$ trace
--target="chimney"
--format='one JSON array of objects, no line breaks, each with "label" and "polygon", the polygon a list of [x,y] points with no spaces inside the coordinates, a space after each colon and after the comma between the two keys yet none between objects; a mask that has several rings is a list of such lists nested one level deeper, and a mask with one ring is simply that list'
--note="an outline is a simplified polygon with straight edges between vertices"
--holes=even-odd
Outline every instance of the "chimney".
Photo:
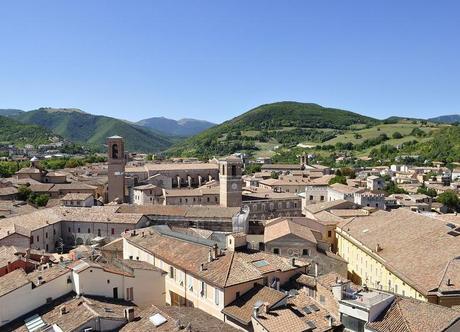
[{"label": "chimney", "polygon": [[67,314],[67,310],[65,306],[62,306],[60,309],[60,315],[62,316],[66,314]]},{"label": "chimney", "polygon": [[376,248],[376,252],[380,252],[382,249],[379,243],[377,243]]},{"label": "chimney", "polygon": [[27,248],[25,251],[25,256],[26,262],[28,262],[30,257],[30,248]]},{"label": "chimney", "polygon": [[296,261],[294,256],[291,260],[292,267],[293,266],[295,266]]},{"label": "chimney", "polygon": [[204,265],[204,263],[201,263],[200,266],[200,270],[201,272],[205,270]]},{"label": "chimney", "polygon": [[213,260],[213,252],[212,248],[210,248],[208,254],[208,262],[212,262]]},{"label": "chimney", "polygon": [[317,277],[319,276],[319,271],[318,264],[316,261],[314,264],[314,276]]},{"label": "chimney", "polygon": [[331,315],[327,315],[326,317],[328,321],[328,326],[331,327],[333,326],[333,317]]},{"label": "chimney", "polygon": [[343,294],[342,285],[341,283],[337,283],[332,286],[332,292],[336,300],[342,300],[343,298]]},{"label": "chimney", "polygon": [[37,285],[41,285],[43,283],[43,279],[42,276],[38,276],[37,279]]},{"label": "chimney", "polygon": [[126,307],[124,310],[124,316],[127,321],[130,322],[134,320],[134,307]]},{"label": "chimney", "polygon": [[217,259],[219,250],[217,244],[215,243],[212,248],[212,258],[213,260]]},{"label": "chimney", "polygon": [[449,277],[447,280],[447,286],[451,286],[452,284],[451,285],[451,280]]},{"label": "chimney", "polygon": [[253,316],[254,318],[258,318],[259,314],[259,308],[255,306],[253,308]]}]

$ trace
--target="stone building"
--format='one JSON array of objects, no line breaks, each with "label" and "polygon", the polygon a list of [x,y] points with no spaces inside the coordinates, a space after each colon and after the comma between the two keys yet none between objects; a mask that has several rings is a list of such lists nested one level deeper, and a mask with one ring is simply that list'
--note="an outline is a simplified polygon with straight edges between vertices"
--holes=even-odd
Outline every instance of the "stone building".
[{"label": "stone building", "polygon": [[242,203],[242,162],[240,158],[234,156],[230,156],[226,158],[219,161],[219,165],[220,171],[219,179],[220,185],[220,205],[223,207],[241,207]]},{"label": "stone building", "polygon": [[108,201],[111,202],[115,200],[122,202],[124,202],[125,198],[125,164],[126,162],[124,148],[124,141],[122,137],[118,136],[112,136],[107,139],[108,151]]}]

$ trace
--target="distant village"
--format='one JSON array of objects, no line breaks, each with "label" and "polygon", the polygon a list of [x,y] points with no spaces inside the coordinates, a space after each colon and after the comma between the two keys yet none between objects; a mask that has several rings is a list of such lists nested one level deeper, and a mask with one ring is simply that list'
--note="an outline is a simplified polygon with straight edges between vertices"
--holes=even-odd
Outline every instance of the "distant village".
[{"label": "distant village", "polygon": [[274,164],[269,157],[250,160],[242,153],[202,162],[190,157],[162,160],[128,152],[121,136],[107,138],[106,162],[56,170],[45,169],[40,162],[51,157],[62,157],[63,141],[43,146],[1,147],[5,160],[28,161],[30,165],[20,169],[10,177],[0,178],[0,331],[229,331],[282,332],[357,331],[381,332],[402,331],[460,331],[460,214],[460,162],[449,168],[441,162],[433,162],[429,166],[395,165],[357,168],[333,168],[315,163],[313,156],[302,154],[297,164]]}]

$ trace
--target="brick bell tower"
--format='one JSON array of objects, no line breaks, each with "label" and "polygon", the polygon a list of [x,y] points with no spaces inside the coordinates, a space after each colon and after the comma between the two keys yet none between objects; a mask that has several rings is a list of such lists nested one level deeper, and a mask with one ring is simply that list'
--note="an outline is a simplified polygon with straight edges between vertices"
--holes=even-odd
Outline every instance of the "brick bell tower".
[{"label": "brick bell tower", "polygon": [[225,207],[241,207],[242,203],[242,162],[240,158],[234,156],[230,156],[226,158],[219,161],[219,171],[220,193],[220,206]]},{"label": "brick bell tower", "polygon": [[119,136],[112,136],[107,139],[108,153],[108,202],[113,202],[116,198],[120,202],[124,202],[125,192],[125,162],[124,139]]}]

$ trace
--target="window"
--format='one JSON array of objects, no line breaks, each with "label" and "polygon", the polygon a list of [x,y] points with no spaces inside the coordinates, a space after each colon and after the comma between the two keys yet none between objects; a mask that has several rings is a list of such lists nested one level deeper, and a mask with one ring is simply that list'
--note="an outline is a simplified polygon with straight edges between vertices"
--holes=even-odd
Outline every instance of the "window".
[{"label": "window", "polygon": [[328,231],[328,236],[329,238],[332,237],[332,231]]},{"label": "window", "polygon": [[38,243],[39,241],[39,236],[37,234],[36,239]]},{"label": "window", "polygon": [[132,260],[133,258],[132,254],[130,257],[129,255],[129,259]]},{"label": "window", "polygon": [[189,291],[193,292],[193,277],[189,275],[187,275],[187,287]]},{"label": "window", "polygon": [[232,174],[230,175],[235,176],[236,176],[236,167],[237,166],[233,165],[231,167],[231,172]]},{"label": "window", "polygon": [[203,281],[201,281],[200,293],[201,297],[205,297],[207,296],[206,291],[206,283]]},{"label": "window", "polygon": [[310,201],[314,200],[313,199],[313,195],[310,195],[309,198]]},{"label": "window", "polygon": [[45,233],[45,237],[47,240],[48,236],[48,232]]},{"label": "window", "polygon": [[91,231],[89,227],[87,231],[89,233],[91,233]]},{"label": "window", "polygon": [[302,255],[305,256],[309,256],[309,250],[307,249],[303,249],[302,251]]},{"label": "window", "polygon": [[77,229],[78,233],[80,233],[80,228]]},{"label": "window", "polygon": [[273,251],[274,254],[279,255],[279,248],[274,248]]},{"label": "window", "polygon": [[108,278],[107,280],[107,284],[110,284],[110,280]]},{"label": "window", "polygon": [[174,278],[174,267],[172,266],[170,266],[169,271],[169,276],[170,278]]},{"label": "window", "polygon": [[214,301],[216,305],[219,305],[220,292],[216,287],[214,290]]},{"label": "window", "polygon": [[101,235],[101,231],[102,230],[98,229],[97,233],[100,238]]},{"label": "window", "polygon": [[324,201],[324,196],[322,196],[324,195],[320,196],[320,200],[323,201]]},{"label": "window", "polygon": [[240,292],[236,292],[236,298],[239,298],[240,296]]},{"label": "window", "polygon": [[129,287],[128,289],[127,287],[127,298],[125,298],[129,301],[132,301],[134,299],[133,296],[133,287]]},{"label": "window", "polygon": [[71,232],[71,228],[69,226],[68,228],[68,232],[70,233]]},{"label": "window", "polygon": [[325,303],[325,299],[324,295],[320,295],[320,303],[323,304]]},{"label": "window", "polygon": [[111,234],[114,235],[115,234],[115,230],[113,227],[111,230]]}]

